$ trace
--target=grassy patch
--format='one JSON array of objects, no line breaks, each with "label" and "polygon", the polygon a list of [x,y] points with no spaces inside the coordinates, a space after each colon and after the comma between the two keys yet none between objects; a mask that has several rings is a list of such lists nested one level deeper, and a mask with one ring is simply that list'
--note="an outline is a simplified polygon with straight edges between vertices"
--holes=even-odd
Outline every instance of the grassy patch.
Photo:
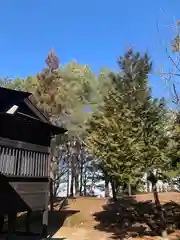
[{"label": "grassy patch", "polygon": [[75,227],[81,225],[83,225],[84,222],[86,222],[85,216],[80,212],[78,213],[77,213],[67,217],[64,222],[63,226],[71,227]]}]

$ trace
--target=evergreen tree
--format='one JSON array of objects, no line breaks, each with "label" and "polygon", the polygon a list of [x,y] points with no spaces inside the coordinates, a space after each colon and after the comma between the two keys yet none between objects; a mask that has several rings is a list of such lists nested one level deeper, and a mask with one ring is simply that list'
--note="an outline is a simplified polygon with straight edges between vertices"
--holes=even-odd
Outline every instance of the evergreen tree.
[{"label": "evergreen tree", "polygon": [[154,169],[162,169],[168,161],[165,150],[166,144],[168,142],[163,129],[163,126],[166,114],[163,100],[160,101],[152,99],[151,91],[148,85],[148,74],[151,69],[151,64],[146,53],[142,58],[139,53],[135,54],[130,49],[125,55],[119,59],[118,63],[121,70],[119,74],[111,74],[112,83],[113,83],[111,90],[109,90],[108,95],[104,97],[104,103],[100,113],[94,115],[90,122],[89,132],[90,134],[87,140],[89,146],[93,153],[102,158],[109,174],[118,181],[122,183],[128,181],[130,186],[135,178],[142,172],[153,172]]}]

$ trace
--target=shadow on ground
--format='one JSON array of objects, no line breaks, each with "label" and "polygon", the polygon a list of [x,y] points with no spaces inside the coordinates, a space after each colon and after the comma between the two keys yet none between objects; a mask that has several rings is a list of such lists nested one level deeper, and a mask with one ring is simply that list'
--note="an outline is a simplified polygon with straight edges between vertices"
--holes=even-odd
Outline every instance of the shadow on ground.
[{"label": "shadow on ground", "polygon": [[[16,230],[15,234],[17,239],[30,240],[28,239],[36,240],[43,239],[41,238],[42,224],[42,216],[41,212],[36,211],[38,212],[33,212],[31,213],[30,222],[30,231],[28,234],[26,231],[26,226],[25,228],[26,220],[26,214],[23,214],[17,218],[16,225]],[[60,228],[63,224],[66,219],[74,214],[78,213],[80,211],[72,210],[67,210],[68,206],[62,206],[57,201],[54,205],[55,210],[53,211],[49,211],[48,222],[48,233],[49,235],[47,239],[53,239],[52,237]],[[4,238],[7,234],[7,221],[4,225],[4,230],[1,236],[0,235],[0,239],[4,239]],[[64,238],[55,238],[60,240],[64,240]]]},{"label": "shadow on ground", "polygon": [[[112,233],[112,237],[115,239],[123,239],[129,236],[133,237],[150,236],[155,236],[160,234],[160,230],[161,222],[159,218],[159,212],[156,207],[154,203],[151,201],[138,202],[132,197],[125,197],[127,198],[119,199],[116,203],[110,200],[108,204],[103,207],[103,211],[94,214],[95,219],[98,223],[95,228],[96,229],[110,233]],[[168,231],[168,233],[171,233],[177,229],[180,229],[180,205],[176,203],[171,201],[163,205],[162,206],[166,219],[166,223]]]}]

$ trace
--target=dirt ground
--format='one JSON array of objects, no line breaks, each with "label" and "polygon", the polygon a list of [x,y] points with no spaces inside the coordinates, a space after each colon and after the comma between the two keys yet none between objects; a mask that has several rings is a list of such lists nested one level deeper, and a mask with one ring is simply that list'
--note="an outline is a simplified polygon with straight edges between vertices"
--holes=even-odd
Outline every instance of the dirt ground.
[{"label": "dirt ground", "polygon": [[68,206],[66,206],[64,211],[66,212],[68,217],[64,220],[63,225],[56,233],[53,237],[54,238],[64,237],[64,239],[75,240],[88,240],[92,239],[103,240],[111,239],[112,238],[108,238],[112,235],[105,232],[98,231],[95,227],[97,223],[94,216],[93,215],[94,213],[99,212],[103,210],[102,206],[106,204],[108,200],[104,199],[99,199],[91,197],[86,198],[84,197],[79,197],[81,198],[73,199],[69,199],[68,202]]},{"label": "dirt ground", "polygon": [[[70,240],[110,240],[114,239],[153,240],[160,240],[161,238],[152,234],[159,227],[156,215],[154,212],[154,204],[150,201],[147,203],[143,202],[149,200],[153,200],[152,194],[143,194],[141,195],[137,195],[130,198],[124,198],[115,203],[102,198],[85,197],[81,197],[74,199],[68,199],[68,202],[61,211],[59,209],[60,205],[58,201],[55,205],[55,211],[49,213],[49,239]],[[169,231],[169,240],[180,240],[180,214],[180,193],[174,193],[159,193],[160,200],[166,213],[167,223]],[[41,214],[37,213],[33,213],[31,220],[31,232],[34,234],[30,237],[21,236],[19,235],[17,239],[30,240],[40,239],[38,236],[41,230],[41,222],[42,224]],[[25,232],[25,216],[23,215],[18,217],[17,226],[17,232]],[[153,232],[149,227],[149,225],[155,229]],[[137,211],[140,215],[136,215]]]},{"label": "dirt ground", "polygon": [[[54,234],[54,238],[61,238],[72,240],[78,239],[83,240],[98,239],[96,240],[124,239],[133,238],[137,240],[139,239],[139,237],[149,240],[157,239],[161,239],[161,237],[147,236],[143,235],[143,236],[138,235],[137,233],[141,227],[144,228],[144,222],[141,226],[142,223],[134,224],[138,226],[131,226],[133,229],[131,233],[130,237],[125,234],[131,229],[125,228],[124,230],[118,229],[121,225],[118,222],[120,217],[114,219],[114,217],[118,212],[118,207],[113,205],[113,207],[107,210],[105,207],[107,204],[107,200],[105,199],[89,198],[82,197],[75,199],[69,199],[68,204],[63,211],[66,212],[66,217],[63,222],[62,227]],[[175,202],[180,203],[180,193],[159,193],[161,204],[166,204],[171,201]],[[153,200],[152,194],[144,194],[140,195],[133,196],[133,203],[142,201]],[[180,239],[180,231],[171,231],[169,236],[171,240]],[[124,219],[128,217],[123,214],[122,222],[126,222]],[[131,204],[131,200],[128,204],[128,208]],[[179,215],[180,213],[180,207],[179,209]],[[180,217],[178,214],[179,219],[180,221]]]}]

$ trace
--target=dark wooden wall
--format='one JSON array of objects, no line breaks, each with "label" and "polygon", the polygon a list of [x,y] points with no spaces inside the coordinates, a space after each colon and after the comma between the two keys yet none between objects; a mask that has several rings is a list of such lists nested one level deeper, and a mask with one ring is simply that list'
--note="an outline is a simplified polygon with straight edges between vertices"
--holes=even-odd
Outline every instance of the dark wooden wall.
[{"label": "dark wooden wall", "polygon": [[49,196],[49,182],[10,182],[10,184],[15,191],[31,210],[35,211],[36,210],[40,210],[45,209],[47,204],[47,200]]},{"label": "dark wooden wall", "polygon": [[35,181],[35,179],[34,178],[34,182],[30,182],[28,178],[15,178],[11,178],[4,176],[0,173],[0,195],[1,193],[0,200],[0,214],[7,214],[13,212],[17,212],[41,210],[45,209],[47,205],[47,203],[49,195],[49,180],[47,179]]}]

